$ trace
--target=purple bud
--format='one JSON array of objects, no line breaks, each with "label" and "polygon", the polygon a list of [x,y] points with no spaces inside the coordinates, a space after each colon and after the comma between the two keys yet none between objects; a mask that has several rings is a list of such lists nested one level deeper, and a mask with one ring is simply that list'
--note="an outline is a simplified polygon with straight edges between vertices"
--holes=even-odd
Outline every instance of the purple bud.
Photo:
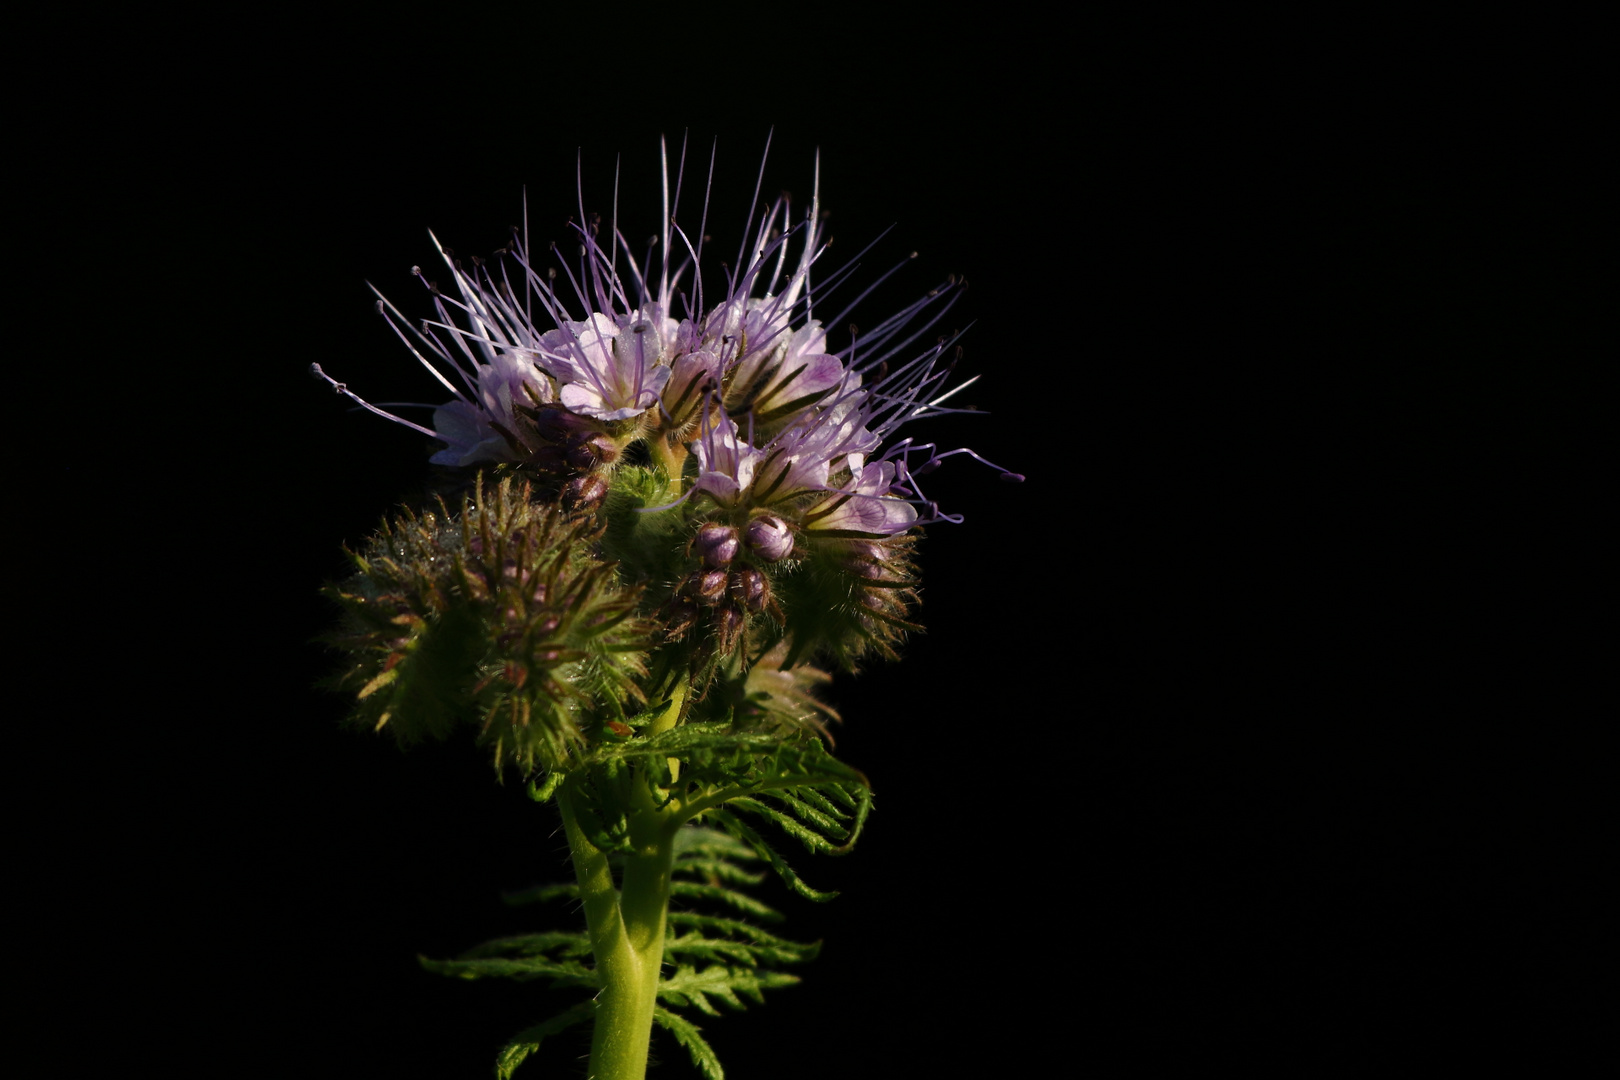
[{"label": "purple bud", "polygon": [[849,544],[846,550],[844,562],[847,569],[855,575],[873,580],[883,577],[885,572],[883,567],[887,554],[879,543],[868,541],[856,541]]},{"label": "purple bud", "polygon": [[731,574],[729,585],[730,592],[733,598],[754,612],[763,610],[769,598],[768,581],[763,573],[754,569],[745,569]]},{"label": "purple bud", "polygon": [[598,474],[590,474],[573,478],[564,486],[561,496],[561,501],[566,508],[573,511],[593,511],[601,506],[605,500],[609,490],[608,480]]},{"label": "purple bud", "polygon": [[716,568],[727,566],[736,556],[739,548],[738,536],[735,529],[726,525],[715,523],[703,525],[693,542],[693,547],[702,557],[709,567]]},{"label": "purple bud", "polygon": [[788,525],[780,518],[774,515],[767,514],[753,518],[747,526],[746,543],[751,552],[764,562],[775,562],[790,555],[794,546],[793,535]]},{"label": "purple bud", "polygon": [[725,570],[715,569],[706,571],[698,571],[691,575],[687,582],[685,591],[698,603],[707,606],[714,606],[725,596],[727,577]]},{"label": "purple bud", "polygon": [[721,642],[721,647],[729,652],[737,636],[743,627],[745,618],[741,610],[734,606],[728,604],[716,613],[716,630]]},{"label": "purple bud", "polygon": [[596,467],[599,463],[610,464],[619,458],[619,449],[608,437],[599,435],[589,439],[571,443],[565,454],[565,459],[574,469],[587,470]]}]

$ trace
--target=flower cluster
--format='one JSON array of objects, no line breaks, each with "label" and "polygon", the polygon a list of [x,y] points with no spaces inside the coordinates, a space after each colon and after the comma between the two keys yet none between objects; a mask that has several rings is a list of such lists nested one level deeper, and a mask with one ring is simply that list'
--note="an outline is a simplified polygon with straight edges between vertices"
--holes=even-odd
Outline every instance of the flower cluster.
[{"label": "flower cluster", "polygon": [[[464,262],[440,247],[454,290],[429,284],[437,317],[415,325],[379,293],[378,309],[408,348],[453,396],[434,409],[431,429],[380,410],[315,368],[341,394],[445,444],[430,460],[444,466],[518,468],[571,512],[600,512],[615,489],[634,490],[637,514],[681,508],[681,558],[640,567],[673,641],[698,624],[712,628],[727,651],[754,616],[784,622],[773,583],[807,563],[838,567],[851,584],[839,589],[857,634],[880,646],[901,626],[912,580],[900,537],[917,524],[961,518],[943,514],[923,495],[918,478],[954,452],[891,437],[907,421],[957,411],[945,403],[973,379],[948,388],[955,335],[926,338],[962,292],[954,277],[862,334],[851,325],[848,345],[832,348],[821,316],[830,298],[850,289],[855,262],[812,282],[812,272],[826,251],[817,190],[801,219],[786,194],[748,218],[744,246],[717,302],[704,294],[704,238],[677,225],[680,181],[670,205],[667,160],[661,230],[639,261],[617,224],[584,215],[573,221],[575,261],[553,243],[557,266],[538,268],[523,230],[495,259]],[[895,267],[846,303],[825,324],[837,327]],[[656,475],[656,483],[620,481],[625,467]],[[610,555],[633,567],[647,556],[621,549]]]}]

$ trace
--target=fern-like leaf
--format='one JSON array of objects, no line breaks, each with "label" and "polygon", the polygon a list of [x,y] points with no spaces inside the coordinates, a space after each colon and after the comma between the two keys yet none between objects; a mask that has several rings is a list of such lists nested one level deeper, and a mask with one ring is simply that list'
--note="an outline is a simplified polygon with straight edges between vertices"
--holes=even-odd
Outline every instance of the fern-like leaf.
[{"label": "fern-like leaf", "polygon": [[665,957],[686,957],[730,963],[742,963],[755,967],[768,963],[796,963],[812,959],[819,953],[820,943],[804,945],[767,935],[738,920],[709,919],[710,925],[729,924],[747,929],[749,941],[726,937],[707,937],[697,932],[668,937],[665,947]]},{"label": "fern-like leaf", "polygon": [[724,1080],[724,1072],[713,1050],[701,1036],[697,1025],[664,1008],[655,1006],[654,1019],[661,1026],[672,1033],[678,1042],[687,1049],[694,1064],[707,1080]]},{"label": "fern-like leaf", "polygon": [[798,976],[782,972],[766,971],[750,967],[731,967],[721,964],[713,964],[700,970],[688,965],[678,965],[675,972],[661,980],[658,990],[659,998],[676,1005],[690,1004],[708,1015],[721,1015],[708,999],[714,996],[736,1010],[744,1009],[743,996],[757,1004],[763,1003],[763,990],[793,985],[801,981]]},{"label": "fern-like leaf", "polygon": [[571,961],[555,961],[540,957],[516,958],[488,958],[441,961],[419,956],[419,961],[426,970],[439,974],[471,980],[486,977],[502,977],[522,981],[540,978],[549,978],[553,985],[573,985],[596,989],[600,984],[593,970],[585,965]]},{"label": "fern-like leaf", "polygon": [[[722,883],[736,885],[757,885],[765,879],[765,874],[748,871],[725,859],[713,859],[694,858],[679,861],[675,872],[687,874],[698,880],[706,881],[712,884]],[[750,850],[749,857],[755,858]]]},{"label": "fern-like leaf", "polygon": [[670,891],[672,897],[708,900],[720,903],[746,914],[771,922],[781,921],[782,915],[763,903],[745,893],[720,886],[677,880],[671,882]]},{"label": "fern-like leaf", "polygon": [[544,956],[553,952],[562,957],[591,956],[591,945],[587,934],[582,932],[551,931],[502,938],[489,941],[464,952],[460,959],[476,959],[501,956],[512,957]]},{"label": "fern-like leaf", "polygon": [[827,902],[839,894],[835,891],[819,891],[805,884],[780,855],[751,827],[729,812],[722,810],[710,810],[709,814],[729,833],[746,843],[771,865],[783,882],[797,894],[817,902]]},{"label": "fern-like leaf", "polygon": [[580,893],[579,886],[575,883],[559,883],[503,892],[502,897],[503,902],[511,906],[519,906],[556,899],[577,899]]},{"label": "fern-like leaf", "polygon": [[498,1080],[509,1080],[518,1066],[539,1047],[543,1039],[592,1018],[595,1011],[595,1001],[587,1000],[560,1014],[522,1031],[505,1045],[497,1055],[496,1072]]}]

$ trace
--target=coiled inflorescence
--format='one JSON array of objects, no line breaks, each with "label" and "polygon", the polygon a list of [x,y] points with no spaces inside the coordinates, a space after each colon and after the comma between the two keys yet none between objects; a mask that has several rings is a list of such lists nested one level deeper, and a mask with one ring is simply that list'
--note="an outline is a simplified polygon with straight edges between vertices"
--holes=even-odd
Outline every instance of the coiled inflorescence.
[{"label": "coiled inflorescence", "polygon": [[598,525],[533,499],[528,485],[507,480],[491,491],[479,484],[456,518],[441,503],[437,512],[403,514],[383,526],[365,549],[351,554],[356,575],[326,591],[347,613],[343,627],[328,639],[350,655],[350,662],[333,680],[337,687],[356,693],[356,720],[393,731],[404,743],[446,735],[460,723],[475,720],[498,765],[509,760],[526,773],[558,767],[627,702],[639,701],[651,626],[636,612],[639,590],[619,584],[615,567],[595,554]]}]

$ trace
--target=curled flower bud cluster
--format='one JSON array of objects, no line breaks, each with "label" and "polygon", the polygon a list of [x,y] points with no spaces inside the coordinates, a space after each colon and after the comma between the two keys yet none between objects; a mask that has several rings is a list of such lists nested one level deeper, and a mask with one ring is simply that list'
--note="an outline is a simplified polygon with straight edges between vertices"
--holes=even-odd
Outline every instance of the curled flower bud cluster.
[{"label": "curled flower bud cluster", "polygon": [[619,585],[613,568],[592,554],[596,534],[591,522],[535,501],[528,486],[505,481],[492,491],[479,484],[457,521],[441,503],[437,512],[404,515],[386,524],[368,547],[352,555],[356,574],[325,591],[345,610],[345,625],[327,640],[349,654],[349,663],[332,682],[356,694],[358,720],[378,730],[389,729],[404,743],[443,736],[460,723],[475,721],[497,761],[510,760],[525,771],[559,766],[590,734],[580,719],[602,701],[638,701],[651,626],[637,614],[639,590]]},{"label": "curled flower bud cluster", "polygon": [[688,546],[689,569],[668,605],[668,639],[681,640],[693,632],[694,627],[711,629],[720,652],[730,652],[751,617],[768,613],[776,626],[784,625],[785,615],[774,599],[770,575],[772,564],[781,563],[793,550],[793,537],[785,521],[767,513],[749,521],[743,529],[722,521],[710,521],[699,526]]}]

